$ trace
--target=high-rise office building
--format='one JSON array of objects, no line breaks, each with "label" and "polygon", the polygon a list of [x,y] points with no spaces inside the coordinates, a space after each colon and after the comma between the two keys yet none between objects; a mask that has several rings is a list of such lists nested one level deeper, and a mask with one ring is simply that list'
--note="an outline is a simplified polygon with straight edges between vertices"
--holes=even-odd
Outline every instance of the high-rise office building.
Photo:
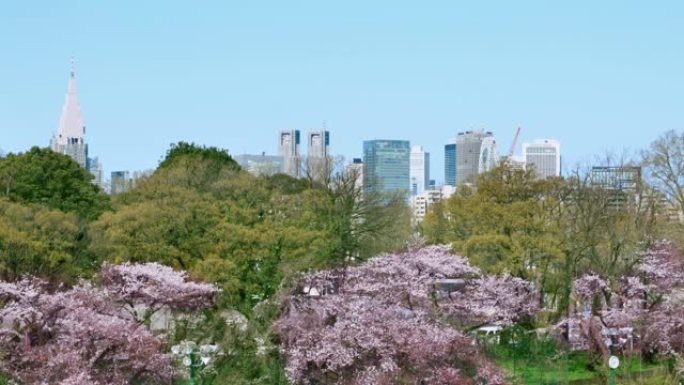
[{"label": "high-rise office building", "polygon": [[363,181],[364,191],[391,192],[397,192],[408,193],[410,184],[410,145],[409,141],[399,140],[372,140],[363,142],[363,151],[364,155],[363,164]]},{"label": "high-rise office building", "polygon": [[457,167],[456,166],[456,143],[448,144],[444,146],[445,159],[444,167],[445,173],[445,185],[456,186],[457,179],[456,174]]},{"label": "high-rise office building", "polygon": [[88,158],[88,145],[85,139],[86,130],[78,96],[76,88],[76,82],[74,62],[72,58],[68,88],[60,119],[58,131],[51,140],[50,146],[53,151],[68,155],[74,159],[80,165],[92,173],[94,177],[93,183],[103,187],[103,172],[102,165],[97,158]]},{"label": "high-rise office building", "polygon": [[326,129],[308,131],[307,140],[307,175],[315,180],[325,180],[331,173],[331,160],[329,152],[330,134]]},{"label": "high-rise office building", "polygon": [[410,187],[411,195],[417,195],[428,189],[430,177],[429,171],[430,165],[430,154],[424,151],[422,146],[418,145],[411,146],[410,159]]},{"label": "high-rise office building", "polygon": [[84,121],[77,93],[74,63],[72,59],[72,63],[67,92],[60,119],[58,131],[52,138],[50,145],[53,151],[71,156],[72,158],[84,168],[87,168],[88,147],[85,141],[85,128]]},{"label": "high-rise office building", "polygon": [[526,167],[534,167],[535,173],[539,179],[545,179],[551,177],[560,176],[561,170],[561,164],[560,145],[559,141],[552,139],[537,139],[530,143],[523,143],[523,156]]},{"label": "high-rise office building", "polygon": [[110,194],[115,194],[122,193],[126,191],[130,188],[132,181],[130,177],[130,173],[127,171],[111,171],[110,190]]},{"label": "high-rise office building", "polygon": [[478,174],[492,169],[498,163],[498,150],[496,141],[492,132],[486,132],[483,130],[460,132],[456,138],[455,153],[456,151],[456,185],[460,185],[464,183],[475,183],[477,178]]},{"label": "high-rise office building", "polygon": [[284,130],[279,132],[279,142],[278,144],[279,154],[283,159],[283,172],[291,176],[296,177],[300,177],[300,130]]}]

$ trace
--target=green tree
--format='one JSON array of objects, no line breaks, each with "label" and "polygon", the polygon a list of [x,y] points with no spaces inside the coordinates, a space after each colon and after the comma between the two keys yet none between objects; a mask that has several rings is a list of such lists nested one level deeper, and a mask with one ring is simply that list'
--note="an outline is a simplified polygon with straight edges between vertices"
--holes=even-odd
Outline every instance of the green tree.
[{"label": "green tree", "polygon": [[82,233],[79,226],[79,220],[74,213],[67,213],[37,205],[26,205],[10,202],[0,197],[0,280],[12,281],[25,274],[35,275],[53,281],[72,281],[75,277],[94,271],[95,263],[80,252]]},{"label": "green tree", "polygon": [[30,151],[19,154],[10,154],[0,160],[0,196],[6,197],[12,201],[26,203],[36,203],[64,211],[77,213],[80,217],[91,219],[96,218],[109,207],[109,197],[101,191],[99,187],[91,183],[93,176],[67,155],[56,153],[48,149],[33,147]]}]

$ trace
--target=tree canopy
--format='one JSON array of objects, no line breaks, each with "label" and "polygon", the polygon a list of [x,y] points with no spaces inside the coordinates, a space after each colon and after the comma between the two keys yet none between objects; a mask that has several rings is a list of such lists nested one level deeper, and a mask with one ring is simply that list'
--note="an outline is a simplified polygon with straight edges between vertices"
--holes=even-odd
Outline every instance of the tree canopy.
[{"label": "tree canopy", "polygon": [[34,147],[27,152],[18,154],[10,154],[0,159],[0,195],[16,202],[34,204],[40,204],[63,211],[76,213],[81,217],[91,219],[96,218],[109,207],[109,199],[100,188],[92,183],[93,176],[70,157],[45,148]]}]

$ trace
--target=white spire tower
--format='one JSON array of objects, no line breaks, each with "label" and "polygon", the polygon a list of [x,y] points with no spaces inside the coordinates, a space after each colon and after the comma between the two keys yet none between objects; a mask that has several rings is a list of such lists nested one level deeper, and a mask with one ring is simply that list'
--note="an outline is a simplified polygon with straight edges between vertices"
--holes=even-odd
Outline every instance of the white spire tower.
[{"label": "white spire tower", "polygon": [[72,57],[68,88],[60,120],[58,132],[54,136],[51,142],[51,147],[53,151],[59,152],[70,156],[79,163],[82,167],[87,168],[87,159],[88,153],[85,141],[85,128],[84,121],[76,89],[75,63]]}]

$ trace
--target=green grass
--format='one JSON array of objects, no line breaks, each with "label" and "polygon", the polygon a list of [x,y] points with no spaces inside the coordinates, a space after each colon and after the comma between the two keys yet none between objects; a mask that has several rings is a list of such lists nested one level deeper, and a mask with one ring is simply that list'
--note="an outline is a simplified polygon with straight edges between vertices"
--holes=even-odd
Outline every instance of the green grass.
[{"label": "green grass", "polygon": [[[586,379],[608,379],[608,372],[607,365],[590,370],[591,356],[585,352],[566,352],[557,346],[555,341],[530,339],[525,341],[521,341],[515,346],[509,346],[488,344],[486,349],[488,354],[511,375],[512,384],[529,385],[558,385],[571,383],[572,381]],[[655,375],[650,371],[663,367],[664,363],[660,362],[650,363],[645,362],[637,356],[621,357],[621,363],[616,372],[619,380],[618,384],[640,385],[644,384],[664,384],[663,375]],[[634,379],[628,381],[621,377],[630,377]]]}]

